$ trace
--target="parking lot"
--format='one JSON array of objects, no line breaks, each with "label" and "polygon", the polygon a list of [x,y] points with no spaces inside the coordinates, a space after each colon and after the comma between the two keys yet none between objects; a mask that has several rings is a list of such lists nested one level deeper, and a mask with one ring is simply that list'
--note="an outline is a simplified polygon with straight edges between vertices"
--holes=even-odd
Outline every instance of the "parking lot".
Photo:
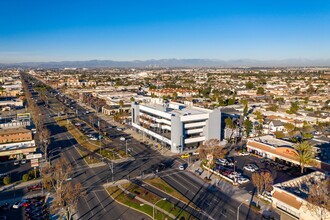
[{"label": "parking lot", "polygon": [[[302,175],[300,172],[300,166],[283,165],[267,159],[251,155],[247,155],[245,156],[237,156],[229,157],[229,164],[227,159],[226,166],[220,162],[223,160],[218,160],[217,165],[215,167],[216,170],[222,174],[232,179],[236,177],[241,177],[242,181],[238,187],[245,189],[252,194],[254,187],[252,181],[252,176],[253,172],[262,171],[266,171],[271,173],[274,179],[274,183],[283,182]],[[249,164],[252,164],[253,167],[257,167],[257,170],[244,169],[244,165],[245,166]],[[246,182],[242,179],[248,179],[251,181]]]},{"label": "parking lot", "polygon": [[17,201],[14,203],[5,203],[0,206],[0,219],[22,219],[31,220],[38,219],[43,220],[50,219],[49,212],[49,210],[46,203],[45,202],[45,197],[43,196],[39,196],[31,198],[25,199],[24,199]]}]

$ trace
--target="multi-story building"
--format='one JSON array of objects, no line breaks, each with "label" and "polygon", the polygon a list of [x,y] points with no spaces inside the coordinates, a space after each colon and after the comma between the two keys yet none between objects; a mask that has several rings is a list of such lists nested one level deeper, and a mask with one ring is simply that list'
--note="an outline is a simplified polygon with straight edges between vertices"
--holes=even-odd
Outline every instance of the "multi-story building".
[{"label": "multi-story building", "polygon": [[157,141],[164,146],[170,149],[172,152],[177,153],[189,150],[195,149],[206,140],[213,139],[221,140],[221,113],[219,109],[212,110],[183,105],[183,104],[171,102],[162,102],[162,99],[153,99],[148,103],[141,103],[133,102],[131,111],[132,117],[132,126],[152,139]]}]

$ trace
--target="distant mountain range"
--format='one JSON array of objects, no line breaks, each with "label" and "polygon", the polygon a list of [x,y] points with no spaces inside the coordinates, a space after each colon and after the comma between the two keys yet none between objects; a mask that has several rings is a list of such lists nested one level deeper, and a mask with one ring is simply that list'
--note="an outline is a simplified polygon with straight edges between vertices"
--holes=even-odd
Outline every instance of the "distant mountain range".
[{"label": "distant mountain range", "polygon": [[160,67],[164,68],[185,67],[314,67],[330,67],[330,59],[319,59],[315,60],[307,59],[294,59],[272,60],[258,60],[248,59],[226,60],[204,59],[160,59],[158,60],[148,60],[140,61],[142,60],[126,61],[100,60],[78,61],[45,62],[28,62],[8,64],[1,64],[0,62],[0,67],[5,68],[11,67],[32,68],[100,68],[104,67],[123,68],[148,68],[146,67],[155,68]]}]

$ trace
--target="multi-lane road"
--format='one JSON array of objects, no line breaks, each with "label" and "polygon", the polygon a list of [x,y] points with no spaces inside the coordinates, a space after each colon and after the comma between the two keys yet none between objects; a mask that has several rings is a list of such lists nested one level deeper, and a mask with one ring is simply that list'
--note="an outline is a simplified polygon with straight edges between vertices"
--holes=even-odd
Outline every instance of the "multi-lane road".
[{"label": "multi-lane road", "polygon": [[[132,137],[128,146],[133,149],[132,155],[135,159],[116,164],[115,163],[113,176],[116,181],[122,179],[132,178],[151,172],[151,166],[163,163],[167,164],[167,169],[156,174],[185,196],[198,207],[198,210],[192,210],[191,207],[181,207],[194,216],[199,219],[237,219],[237,207],[241,204],[218,190],[210,187],[207,183],[197,177],[186,171],[178,171],[177,166],[184,161],[176,157],[166,157],[151,148],[140,143]],[[48,116],[56,113],[53,107],[59,104],[59,100],[49,93],[50,104],[48,108],[41,106],[42,113],[45,117],[45,121],[51,130],[52,136],[52,142],[48,149],[52,154],[52,159],[55,160],[59,157],[64,157],[73,164],[75,172],[72,177],[73,184],[80,182],[86,189],[88,195],[84,198],[80,199],[75,217],[79,219],[148,219],[149,217],[120,205],[111,199],[101,185],[111,180],[111,173],[108,166],[104,166],[93,168],[89,168],[76,149],[80,147],[74,138],[65,130],[57,125],[52,117]],[[260,215],[243,205],[240,209],[239,219],[260,219]],[[120,135],[125,135],[113,128],[106,131],[111,135],[112,132],[116,134],[112,139],[112,146],[120,145]],[[79,105],[74,105],[75,111],[82,112],[88,111]],[[81,119],[87,121],[89,116],[82,114]],[[100,122],[105,124],[109,127],[113,127],[107,122]],[[98,120],[96,115],[92,112],[94,118]]]}]

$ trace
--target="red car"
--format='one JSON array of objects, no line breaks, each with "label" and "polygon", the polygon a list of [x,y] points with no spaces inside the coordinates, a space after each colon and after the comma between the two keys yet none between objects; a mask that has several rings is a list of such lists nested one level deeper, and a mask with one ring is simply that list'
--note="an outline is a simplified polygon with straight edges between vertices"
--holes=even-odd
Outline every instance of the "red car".
[{"label": "red car", "polygon": [[27,188],[28,192],[32,191],[41,190],[42,188],[42,184],[35,184],[37,185],[30,186]]}]

